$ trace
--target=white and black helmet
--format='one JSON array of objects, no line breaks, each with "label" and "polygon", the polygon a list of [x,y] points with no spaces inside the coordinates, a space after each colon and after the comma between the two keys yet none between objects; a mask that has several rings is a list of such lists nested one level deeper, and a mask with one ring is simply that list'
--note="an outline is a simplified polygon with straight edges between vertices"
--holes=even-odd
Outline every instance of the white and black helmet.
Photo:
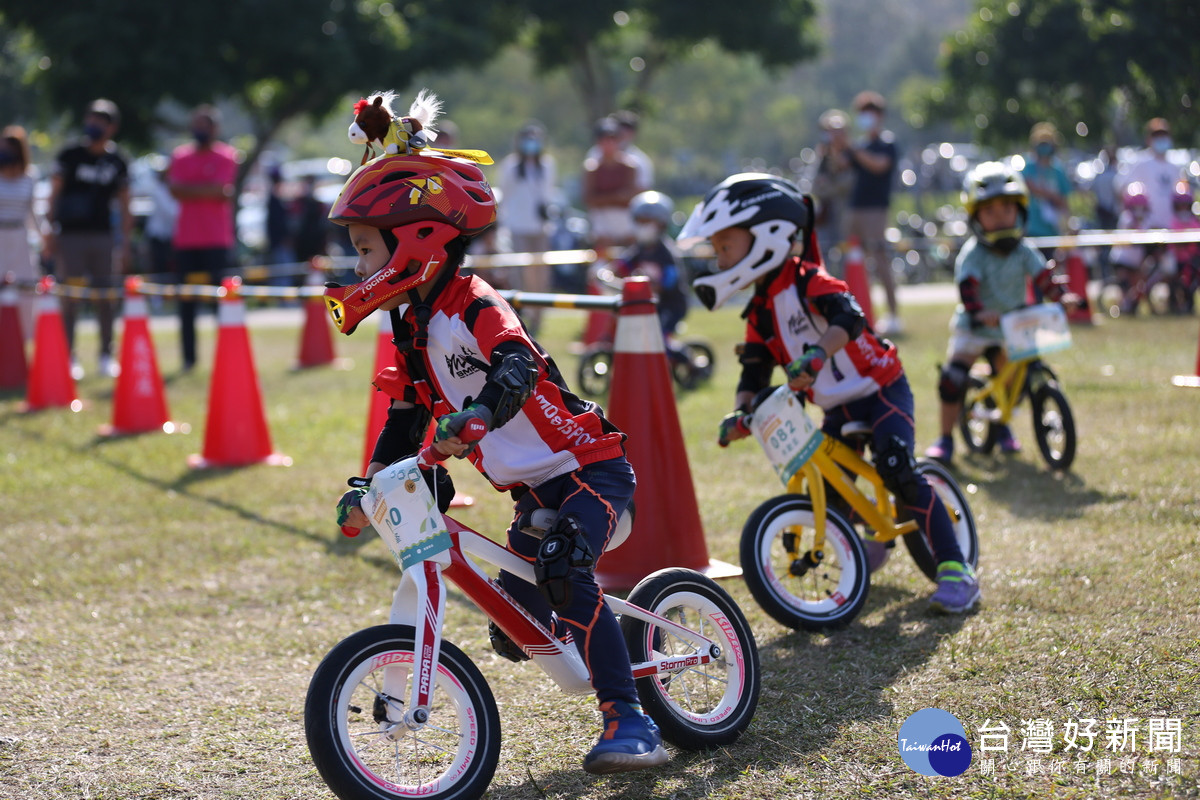
[{"label": "white and black helmet", "polygon": [[759,173],[743,173],[728,177],[709,191],[702,202],[695,208],[677,237],[678,244],[685,249],[711,237],[715,232],[732,227],[744,228],[752,234],[753,243],[747,256],[731,268],[693,280],[693,288],[701,302],[711,310],[717,308],[737,292],[780,265],[790,252],[796,239],[806,244],[811,225],[811,202],[794,184],[780,177]]}]

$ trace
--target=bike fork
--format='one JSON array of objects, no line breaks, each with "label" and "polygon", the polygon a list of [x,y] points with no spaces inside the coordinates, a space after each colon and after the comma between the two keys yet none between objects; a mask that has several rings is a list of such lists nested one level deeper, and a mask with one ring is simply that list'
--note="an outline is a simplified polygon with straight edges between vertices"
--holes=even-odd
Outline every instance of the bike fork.
[{"label": "bike fork", "polygon": [[[404,571],[393,607],[392,622],[412,622],[415,632],[413,661],[411,665],[398,665],[385,668],[382,694],[387,698],[402,698],[411,673],[411,685],[408,689],[408,703],[400,725],[396,725],[393,735],[397,736],[404,730],[413,730],[421,727],[428,721],[440,653],[445,603],[445,587],[441,573],[441,566],[433,561],[424,561],[419,566]],[[398,619],[396,611],[400,606],[416,610],[415,620]]]}]

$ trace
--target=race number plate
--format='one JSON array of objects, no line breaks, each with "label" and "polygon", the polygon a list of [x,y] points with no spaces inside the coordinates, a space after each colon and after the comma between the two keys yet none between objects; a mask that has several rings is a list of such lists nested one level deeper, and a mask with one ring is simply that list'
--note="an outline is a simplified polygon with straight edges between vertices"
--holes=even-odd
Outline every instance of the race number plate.
[{"label": "race number plate", "polygon": [[785,384],[777,389],[754,410],[750,428],[784,485],[804,466],[823,439],[823,435],[812,419],[807,415],[801,402]]},{"label": "race number plate", "polygon": [[1008,358],[1015,360],[1037,357],[1071,347],[1071,335],[1065,310],[1058,303],[1044,303],[1003,314],[1000,321]]},{"label": "race number plate", "polygon": [[451,563],[447,552],[452,544],[444,519],[417,465],[417,457],[395,463],[373,476],[371,488],[363,498],[363,507],[372,523],[396,558],[402,569],[406,569],[424,560],[434,560],[443,565]]}]

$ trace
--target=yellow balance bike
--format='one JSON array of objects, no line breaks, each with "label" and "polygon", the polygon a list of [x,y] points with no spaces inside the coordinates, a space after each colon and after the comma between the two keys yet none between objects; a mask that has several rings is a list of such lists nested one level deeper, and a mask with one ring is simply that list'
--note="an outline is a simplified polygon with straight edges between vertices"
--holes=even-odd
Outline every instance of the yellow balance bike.
[{"label": "yellow balance bike", "polygon": [[1040,357],[1071,346],[1071,336],[1065,312],[1059,304],[1044,303],[1004,314],[1001,323],[1007,360],[999,372],[992,374],[986,364],[980,364],[984,371],[973,370],[969,379],[959,420],[960,433],[971,452],[989,454],[997,444],[999,424],[1008,425],[1022,399],[1029,397],[1035,437],[1042,456],[1052,469],[1066,471],[1072,464],[1076,451],[1076,434],[1072,411],[1053,370]]},{"label": "yellow balance bike", "polygon": [[[870,584],[870,565],[865,542],[871,541],[890,548],[901,536],[916,565],[931,580],[935,579],[937,564],[929,542],[913,520],[904,517],[869,458],[870,426],[851,421],[840,430],[841,439],[825,435],[805,412],[802,399],[785,386],[759,396],[749,425],[788,492],[765,501],[751,514],[743,529],[739,550],[745,580],[756,601],[777,621],[790,628],[817,631],[841,628],[850,623],[864,607]],[[978,561],[978,540],[975,522],[966,497],[948,471],[936,462],[919,458],[916,472],[930,483],[950,515],[955,537],[966,561],[975,567]]]}]

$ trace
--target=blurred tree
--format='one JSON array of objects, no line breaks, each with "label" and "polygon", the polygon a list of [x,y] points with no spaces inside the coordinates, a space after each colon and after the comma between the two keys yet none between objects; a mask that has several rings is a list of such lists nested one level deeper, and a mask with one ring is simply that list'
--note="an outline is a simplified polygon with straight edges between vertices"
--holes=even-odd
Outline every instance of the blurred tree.
[{"label": "blurred tree", "polygon": [[1162,0],[978,0],[967,25],[946,40],[943,50],[944,82],[930,91],[928,114],[969,124],[978,130],[978,139],[995,145],[1024,141],[1033,122],[1051,120],[1069,139],[1092,135],[1092,141],[1111,141],[1115,132],[1140,140],[1140,123],[1149,117],[1166,116],[1176,127],[1178,139],[1192,136],[1198,130],[1194,108],[1197,91],[1193,66],[1200,62],[1200,4]]},{"label": "blurred tree", "polygon": [[816,10],[814,0],[743,0],[733,14],[727,3],[711,0],[593,0],[587,4],[564,3],[559,0],[524,0],[528,24],[528,35],[541,70],[567,69],[580,92],[591,121],[621,106],[642,112],[647,107],[650,85],[664,65],[687,56],[693,48],[710,40],[731,54],[754,54],[763,66],[773,68],[788,66],[813,57],[817,53]]},{"label": "blurred tree", "polygon": [[243,167],[243,177],[281,126],[291,119],[321,119],[349,92],[406,87],[415,71],[483,64],[517,35],[518,21],[502,1],[475,9],[472,25],[461,25],[462,7],[448,0],[413,0],[398,8],[385,0],[261,0],[233,3],[165,3],[158,0],[96,0],[63,13],[62,7],[33,0],[5,0],[4,21],[32,34],[43,57],[38,69],[26,77],[38,90],[42,116],[66,113],[77,119],[92,98],[106,95],[122,108],[122,141],[133,146],[150,146],[168,100],[185,105],[235,99],[250,117],[255,139]]}]

